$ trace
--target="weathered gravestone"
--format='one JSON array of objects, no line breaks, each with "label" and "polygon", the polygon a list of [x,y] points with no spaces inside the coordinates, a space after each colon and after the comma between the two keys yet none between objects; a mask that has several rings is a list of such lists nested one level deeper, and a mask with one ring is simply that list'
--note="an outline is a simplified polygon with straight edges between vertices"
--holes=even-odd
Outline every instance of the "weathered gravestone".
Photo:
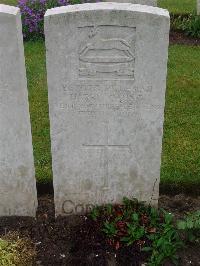
[{"label": "weathered gravestone", "polygon": [[87,211],[91,205],[109,203],[120,202],[124,196],[133,197],[150,202],[153,206],[157,204],[159,183],[165,95],[167,64],[169,25],[169,15],[167,11],[162,9],[139,5],[112,3],[99,3],[62,7],[48,10],[45,16],[45,28],[46,42],[50,116],[56,215],[63,215]]},{"label": "weathered gravestone", "polygon": [[115,1],[108,0],[104,0],[104,2],[111,2],[126,3],[138,4],[152,6],[157,6],[157,0],[113,0]]},{"label": "weathered gravestone", "polygon": [[200,0],[197,0],[197,15],[200,15]]},{"label": "weathered gravestone", "polygon": [[36,186],[34,175],[34,167],[32,147],[31,130],[29,114],[27,88],[25,70],[21,21],[19,9],[14,7],[4,5],[0,5],[0,91],[0,216],[20,215],[21,216],[35,216],[36,209],[37,205]]}]

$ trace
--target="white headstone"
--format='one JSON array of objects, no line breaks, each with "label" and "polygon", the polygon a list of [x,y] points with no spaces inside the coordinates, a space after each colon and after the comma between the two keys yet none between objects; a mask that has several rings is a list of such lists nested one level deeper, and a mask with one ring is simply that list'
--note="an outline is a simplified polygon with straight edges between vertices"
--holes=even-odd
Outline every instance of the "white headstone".
[{"label": "white headstone", "polygon": [[133,197],[149,202],[153,205],[157,204],[159,190],[160,167],[166,81],[169,27],[169,13],[165,10],[147,6],[117,3],[97,3],[95,4],[86,4],[63,7],[48,10],[45,16],[45,29],[47,53],[47,64],[52,150],[56,215],[64,215],[86,211],[91,205],[120,202],[124,196]]},{"label": "white headstone", "polygon": [[34,172],[34,166],[32,146],[31,130],[29,112],[27,87],[26,80],[22,33],[20,12],[18,8],[4,5],[0,5],[0,91],[0,216],[20,215],[21,216],[35,216],[37,205],[36,184]]},{"label": "white headstone", "polygon": [[142,5],[155,6],[156,8],[157,4],[157,0],[113,0],[115,1],[108,0],[104,0],[104,2],[112,2],[125,3],[140,4]]}]

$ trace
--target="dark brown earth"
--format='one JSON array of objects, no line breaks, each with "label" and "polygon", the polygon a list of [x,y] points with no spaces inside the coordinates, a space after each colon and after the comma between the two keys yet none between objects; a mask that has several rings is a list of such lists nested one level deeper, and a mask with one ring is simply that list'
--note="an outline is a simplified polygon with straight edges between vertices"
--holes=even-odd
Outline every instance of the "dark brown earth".
[{"label": "dark brown earth", "polygon": [[[21,236],[29,237],[36,245],[37,256],[35,265],[52,266],[62,265],[87,266],[94,265],[98,266],[115,265],[140,266],[136,263],[137,259],[140,255],[137,250],[132,249],[120,250],[116,255],[106,243],[103,234],[98,232],[92,223],[84,216],[73,216],[54,219],[54,212],[53,197],[50,195],[44,195],[39,197],[39,206],[37,216],[37,220],[30,218],[23,218],[19,217],[5,218],[0,218],[0,235],[11,231],[15,231],[19,232]],[[194,198],[180,194],[175,196],[169,196],[161,195],[159,202],[159,206],[174,214],[176,218],[182,217],[186,212],[198,210],[200,209],[200,197]],[[180,252],[181,261],[180,265],[185,266],[191,265],[196,266],[200,265],[200,246],[190,245]],[[164,264],[168,266],[172,264]]]},{"label": "dark brown earth", "polygon": [[197,46],[195,45],[200,45],[200,38],[196,38],[190,37],[186,35],[182,32],[177,32],[171,31],[170,34],[170,44],[179,44],[190,45]]}]

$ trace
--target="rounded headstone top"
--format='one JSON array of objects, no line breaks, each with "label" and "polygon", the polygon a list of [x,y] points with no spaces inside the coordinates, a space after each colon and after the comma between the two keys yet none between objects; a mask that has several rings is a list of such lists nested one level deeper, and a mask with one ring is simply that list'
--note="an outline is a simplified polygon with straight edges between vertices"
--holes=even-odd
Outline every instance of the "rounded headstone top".
[{"label": "rounded headstone top", "polygon": [[[157,4],[157,0],[113,0],[113,2],[124,3],[140,4],[140,5],[155,6],[156,8]],[[104,2],[110,2],[110,0],[104,0]]]},{"label": "rounded headstone top", "polygon": [[126,3],[103,2],[102,2],[100,3],[89,3],[73,5],[64,6],[55,8],[49,9],[46,11],[45,16],[48,16],[62,14],[76,12],[87,11],[108,10],[114,10],[131,11],[135,12],[148,13],[156,15],[164,16],[169,17],[169,12],[166,10],[161,8],[150,6],[136,4]]},{"label": "rounded headstone top", "polygon": [[0,5],[0,13],[3,13],[11,15],[17,15],[20,11],[21,10],[17,7],[7,5],[1,4]]}]

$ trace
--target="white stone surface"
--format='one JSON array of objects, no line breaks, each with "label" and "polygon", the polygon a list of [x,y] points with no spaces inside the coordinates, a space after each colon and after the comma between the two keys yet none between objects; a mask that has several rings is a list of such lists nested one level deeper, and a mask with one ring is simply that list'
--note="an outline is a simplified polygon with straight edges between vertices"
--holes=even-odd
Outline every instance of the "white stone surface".
[{"label": "white stone surface", "polygon": [[0,5],[0,216],[9,216],[14,215],[19,216],[35,216],[37,205],[36,184],[34,172],[34,167],[32,145],[31,130],[28,103],[28,97],[26,80],[24,56],[22,35],[21,20],[19,9],[14,7],[4,5]]},{"label": "white stone surface", "polygon": [[87,211],[91,205],[109,203],[120,202],[124,196],[133,197],[150,202],[152,205],[156,205],[159,193],[160,166],[166,81],[169,27],[169,13],[165,10],[149,6],[117,3],[95,3],[69,6],[48,10],[45,16],[45,28],[47,56],[48,83],[53,166],[56,215],[65,215]]},{"label": "white stone surface", "polygon": [[197,0],[197,15],[200,15],[200,0]]},{"label": "white stone surface", "polygon": [[104,0],[104,2],[112,2],[125,3],[129,3],[136,4],[145,5],[152,6],[156,7],[157,5],[157,0],[116,0],[112,1],[108,0]]}]

